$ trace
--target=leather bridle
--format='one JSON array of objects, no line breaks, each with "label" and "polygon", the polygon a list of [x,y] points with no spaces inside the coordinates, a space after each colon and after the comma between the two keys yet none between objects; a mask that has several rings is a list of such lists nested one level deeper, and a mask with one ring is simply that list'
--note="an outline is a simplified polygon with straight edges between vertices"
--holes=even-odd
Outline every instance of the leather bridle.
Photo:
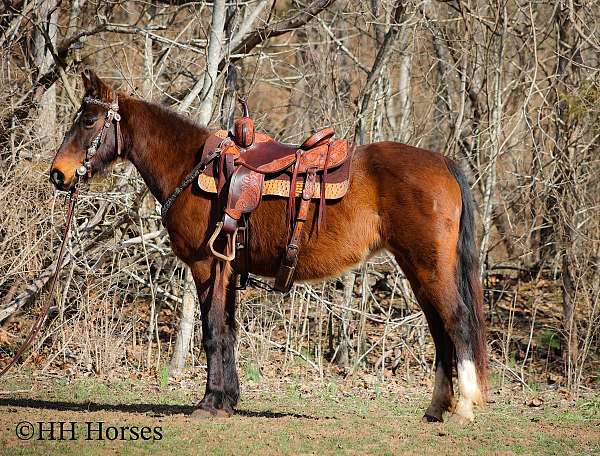
[{"label": "leather bridle", "polygon": [[114,101],[110,103],[88,96],[84,96],[79,112],[81,112],[85,104],[94,104],[106,108],[107,112],[102,126],[99,132],[92,140],[86,150],[86,154],[83,163],[76,171],[77,176],[82,177],[86,176],[89,178],[92,174],[91,161],[106,138],[106,132],[114,121],[115,123],[115,138],[117,153],[120,156],[122,152],[122,136],[120,126],[121,117],[119,113],[118,95],[115,93]]}]

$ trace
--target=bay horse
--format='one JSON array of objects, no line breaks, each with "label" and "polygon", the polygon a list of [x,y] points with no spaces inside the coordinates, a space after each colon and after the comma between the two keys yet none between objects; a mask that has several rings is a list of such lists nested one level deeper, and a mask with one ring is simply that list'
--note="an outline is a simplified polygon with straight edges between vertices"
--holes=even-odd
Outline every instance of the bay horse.
[{"label": "bay horse", "polygon": [[[295,277],[296,281],[310,281],[339,275],[383,249],[390,251],[405,274],[426,317],[436,348],[435,383],[431,402],[424,414],[423,421],[443,421],[443,412],[449,412],[455,420],[464,423],[474,420],[473,406],[483,404],[487,383],[486,332],[475,237],[474,204],[466,177],[455,162],[441,154],[395,142],[379,142],[358,147],[353,158],[350,185],[345,198],[327,203],[327,227],[318,234],[305,232]],[[85,94],[81,107],[57,152],[50,168],[50,181],[60,190],[71,190],[79,180],[98,174],[120,158],[132,162],[156,199],[162,204],[198,162],[209,130],[166,108],[114,90],[89,69],[82,73]],[[195,182],[181,193],[163,221],[170,237],[173,252],[190,267],[197,288],[202,320],[202,344],[207,357],[207,377],[205,394],[194,413],[201,416],[232,415],[239,398],[239,385],[234,352],[236,336],[236,291],[232,285],[240,266],[234,261],[227,266],[226,279],[229,284],[222,302],[213,302],[211,291],[216,281],[217,260],[208,252],[207,243],[218,217],[216,195],[202,192]],[[252,260],[250,273],[273,278],[286,244],[288,232],[285,222],[286,198],[270,198],[264,200],[250,218],[251,237],[248,246]],[[460,398],[455,400],[453,384],[454,365],[457,371]],[[307,223],[311,223],[315,211],[311,209]],[[94,147],[94,156],[87,156],[90,146]],[[114,105],[119,113],[109,110]]]}]

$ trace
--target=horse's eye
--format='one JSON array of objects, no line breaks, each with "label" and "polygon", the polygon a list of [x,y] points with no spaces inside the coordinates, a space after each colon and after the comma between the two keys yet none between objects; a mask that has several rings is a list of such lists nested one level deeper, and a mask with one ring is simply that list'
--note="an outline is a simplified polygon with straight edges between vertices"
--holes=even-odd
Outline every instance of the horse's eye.
[{"label": "horse's eye", "polygon": [[92,127],[95,123],[97,119],[97,117],[84,116],[82,120],[85,127]]}]

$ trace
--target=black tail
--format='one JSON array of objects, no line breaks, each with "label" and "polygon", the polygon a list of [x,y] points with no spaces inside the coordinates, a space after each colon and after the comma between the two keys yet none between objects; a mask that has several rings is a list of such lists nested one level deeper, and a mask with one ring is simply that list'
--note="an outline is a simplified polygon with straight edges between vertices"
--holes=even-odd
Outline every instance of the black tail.
[{"label": "black tail", "polygon": [[472,350],[473,360],[477,370],[479,386],[484,398],[487,390],[487,377],[488,363],[486,339],[486,325],[484,313],[483,299],[477,247],[475,236],[475,227],[474,218],[475,208],[469,184],[464,173],[454,161],[447,159],[448,169],[455,178],[461,190],[462,200],[462,210],[460,220],[460,229],[458,243],[457,285],[461,297],[469,312],[469,337]]}]

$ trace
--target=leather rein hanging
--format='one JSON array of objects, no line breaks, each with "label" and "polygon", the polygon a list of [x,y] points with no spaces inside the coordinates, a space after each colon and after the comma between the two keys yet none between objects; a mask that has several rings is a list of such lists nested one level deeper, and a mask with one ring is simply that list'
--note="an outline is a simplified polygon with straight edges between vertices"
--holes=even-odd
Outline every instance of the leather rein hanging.
[{"label": "leather rein hanging", "polygon": [[210,163],[221,156],[222,151],[232,140],[226,137],[216,148],[208,153],[188,174],[166,199],[161,208],[161,217],[164,225],[166,216],[179,195],[183,191],[190,185],[193,183],[196,178],[205,171]]},{"label": "leather rein hanging", "polygon": [[10,370],[30,346],[40,331],[45,321],[54,298],[55,291],[63,261],[66,245],[68,241],[70,228],[74,214],[82,178],[91,176],[91,160],[103,143],[106,136],[106,132],[114,120],[115,124],[115,130],[117,153],[121,156],[122,140],[120,125],[121,118],[118,112],[118,99],[115,93],[115,99],[112,104],[88,96],[84,97],[81,108],[77,111],[80,115],[84,104],[95,104],[107,108],[107,113],[101,129],[91,142],[87,149],[84,161],[76,172],[76,182],[74,188],[70,191],[68,207],[63,232],[63,236],[54,273],[52,277],[49,292],[49,297],[43,307],[31,328],[27,337],[9,363],[0,372],[0,377]]}]

